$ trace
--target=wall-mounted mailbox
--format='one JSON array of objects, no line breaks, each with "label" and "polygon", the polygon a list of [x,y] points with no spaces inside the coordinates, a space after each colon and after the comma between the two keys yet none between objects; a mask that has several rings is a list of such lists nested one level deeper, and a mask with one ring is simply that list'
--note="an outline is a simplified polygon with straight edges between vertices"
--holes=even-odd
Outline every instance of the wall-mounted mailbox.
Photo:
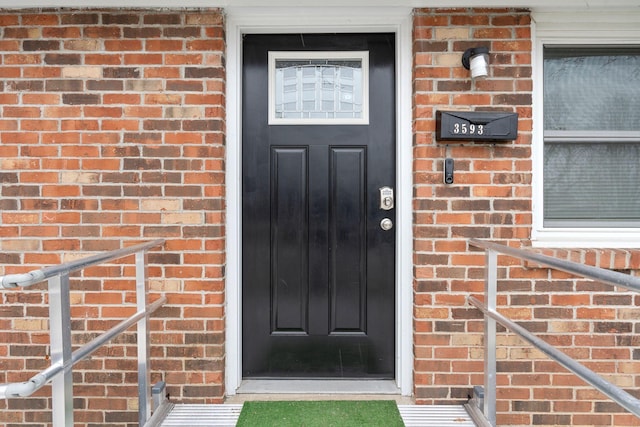
[{"label": "wall-mounted mailbox", "polygon": [[490,112],[460,111],[436,111],[436,136],[437,140],[446,140],[503,141],[515,140],[517,137],[518,113]]}]

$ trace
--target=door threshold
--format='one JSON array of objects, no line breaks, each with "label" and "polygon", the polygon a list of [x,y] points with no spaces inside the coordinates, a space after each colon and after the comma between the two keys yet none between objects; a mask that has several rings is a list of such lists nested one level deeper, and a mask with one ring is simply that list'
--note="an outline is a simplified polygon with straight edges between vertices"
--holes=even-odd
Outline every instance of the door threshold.
[{"label": "door threshold", "polygon": [[314,394],[318,395],[325,394],[348,394],[355,395],[359,394],[390,395],[400,395],[401,391],[394,380],[370,380],[310,379],[297,380],[285,379],[267,379],[263,380],[253,379],[242,381],[240,386],[237,390],[237,394]]}]

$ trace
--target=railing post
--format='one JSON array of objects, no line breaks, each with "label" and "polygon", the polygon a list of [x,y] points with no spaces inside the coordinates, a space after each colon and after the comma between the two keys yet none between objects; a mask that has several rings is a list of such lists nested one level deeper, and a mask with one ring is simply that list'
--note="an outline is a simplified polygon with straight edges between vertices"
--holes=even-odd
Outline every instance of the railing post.
[{"label": "railing post", "polygon": [[[484,315],[484,331],[485,344],[484,353],[484,370],[485,374],[484,383],[485,392],[484,396],[483,411],[484,415],[492,426],[496,426],[496,372],[497,368],[496,355],[496,322],[493,318]],[[497,301],[497,252],[487,249],[485,252],[485,303],[489,310],[496,311]]]},{"label": "railing post", "polygon": [[[149,419],[151,415],[150,400],[151,402],[151,390],[149,366],[150,353],[149,350],[149,337],[148,316],[145,316],[137,322],[137,344],[138,366],[138,394],[139,416],[139,426],[143,427]],[[135,253],[136,285],[136,296],[137,312],[143,312],[146,310],[147,302],[147,252],[145,250]]]},{"label": "railing post", "polygon": [[52,423],[54,427],[73,427],[73,393],[72,358],[70,301],[69,278],[69,272],[48,278],[49,300],[49,316],[51,361],[52,365],[63,365],[63,373],[55,377],[52,382]]}]

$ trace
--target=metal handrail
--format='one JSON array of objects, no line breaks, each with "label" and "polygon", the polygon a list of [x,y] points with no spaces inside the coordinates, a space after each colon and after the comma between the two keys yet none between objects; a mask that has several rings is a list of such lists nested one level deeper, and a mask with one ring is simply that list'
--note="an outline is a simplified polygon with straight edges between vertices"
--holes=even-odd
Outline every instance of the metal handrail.
[{"label": "metal handrail", "polygon": [[565,354],[543,340],[531,333],[526,329],[497,312],[490,310],[480,301],[476,298],[471,296],[468,300],[473,305],[478,308],[486,315],[490,316],[500,324],[525,340],[554,360],[612,399],[640,418],[640,400],[613,384],[605,380],[596,373]]},{"label": "metal handrail", "polygon": [[[149,351],[148,344],[149,340],[148,317],[166,302],[166,298],[162,296],[154,302],[147,305],[147,272],[146,251],[164,244],[163,238],[153,241],[98,254],[59,265],[48,267],[23,274],[13,274],[0,277],[0,289],[5,288],[27,287],[48,279],[51,347],[51,365],[25,382],[0,384],[0,398],[13,398],[29,396],[52,380],[53,415],[52,419],[54,427],[73,427],[73,400],[72,367],[78,362],[85,359],[102,346],[137,323],[139,422],[139,426],[145,426],[150,418],[150,400]],[[75,351],[71,351],[70,301],[69,274],[74,271],[113,260],[122,258],[135,253],[135,272],[137,312],[87,343]]]},{"label": "metal handrail", "polygon": [[476,247],[497,252],[533,262],[576,275],[606,283],[615,286],[620,286],[633,291],[640,292],[640,278],[614,271],[577,263],[572,261],[560,259],[526,250],[511,247],[488,241],[484,241],[476,239],[470,239],[469,244]]},{"label": "metal handrail", "polygon": [[[144,311],[139,312],[122,321],[112,328],[103,333],[72,353],[71,364],[72,366],[85,359],[105,344],[126,330],[144,317],[150,315],[163,305],[166,301],[166,297],[163,296],[146,307]],[[30,396],[45,385],[64,370],[65,366],[59,363],[51,365],[25,382],[20,382],[0,384],[0,399],[26,397]]]},{"label": "metal handrail", "polygon": [[640,279],[625,274],[585,265],[495,243],[476,239],[469,239],[469,245],[485,249],[486,260],[485,277],[485,304],[472,296],[468,296],[469,303],[481,310],[485,316],[485,389],[483,407],[484,415],[492,426],[496,426],[496,322],[514,333],[575,374],[636,416],[640,417],[640,400],[608,381],[562,352],[496,311],[497,277],[497,254],[500,253],[533,262],[562,271],[615,286],[619,286],[640,293]]},{"label": "metal handrail", "polygon": [[68,262],[63,264],[46,267],[25,273],[0,276],[0,289],[4,288],[9,289],[19,287],[28,287],[43,281],[51,277],[65,273],[69,273],[91,266],[117,259],[142,251],[163,245],[164,239],[156,239],[156,240],[90,256]]}]

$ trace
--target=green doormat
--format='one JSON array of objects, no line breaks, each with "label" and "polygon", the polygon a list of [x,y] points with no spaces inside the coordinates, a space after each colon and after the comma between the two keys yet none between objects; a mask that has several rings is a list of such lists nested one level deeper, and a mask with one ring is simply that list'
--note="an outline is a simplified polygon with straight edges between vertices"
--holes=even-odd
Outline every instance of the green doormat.
[{"label": "green doormat", "polygon": [[372,427],[404,427],[403,422],[395,401],[380,401],[257,401],[244,403],[237,425],[239,427],[357,427],[361,426]]}]

